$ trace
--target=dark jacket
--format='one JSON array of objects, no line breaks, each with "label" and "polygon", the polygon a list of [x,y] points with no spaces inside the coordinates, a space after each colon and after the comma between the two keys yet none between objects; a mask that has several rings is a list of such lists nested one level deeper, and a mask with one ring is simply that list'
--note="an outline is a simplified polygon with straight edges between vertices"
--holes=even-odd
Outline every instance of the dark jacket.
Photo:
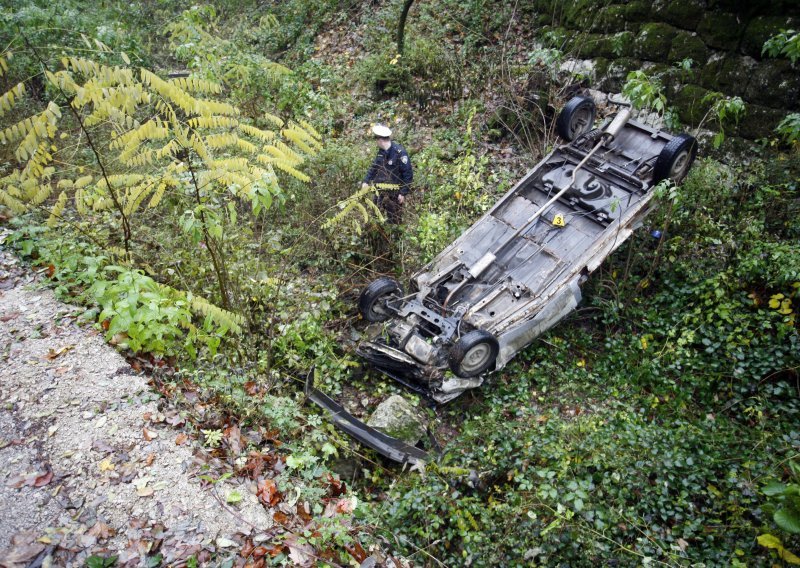
[{"label": "dark jacket", "polygon": [[364,179],[364,183],[383,183],[399,185],[399,193],[403,195],[407,195],[410,189],[410,185],[413,179],[413,174],[411,162],[406,151],[402,145],[393,141],[388,150],[379,149],[377,154]]}]

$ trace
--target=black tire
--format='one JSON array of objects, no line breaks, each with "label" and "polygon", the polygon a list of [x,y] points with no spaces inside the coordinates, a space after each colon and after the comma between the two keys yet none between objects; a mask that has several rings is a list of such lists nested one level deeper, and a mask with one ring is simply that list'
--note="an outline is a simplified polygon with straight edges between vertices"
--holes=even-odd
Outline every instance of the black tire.
[{"label": "black tire", "polygon": [[499,351],[499,343],[493,335],[483,330],[473,330],[461,337],[450,350],[448,363],[451,370],[455,375],[464,378],[476,377],[493,367]]},{"label": "black tire", "polygon": [[393,295],[402,296],[402,288],[396,280],[388,277],[381,277],[370,283],[362,292],[359,299],[359,310],[363,318],[371,323],[386,321],[392,314],[385,309],[385,302]]},{"label": "black tire", "polygon": [[676,183],[678,183],[684,179],[692,165],[697,153],[697,142],[695,138],[687,134],[679,134],[667,143],[663,148],[657,159],[654,169],[653,184],[657,183],[665,179],[670,179]]},{"label": "black tire", "polygon": [[566,141],[571,141],[592,129],[596,113],[596,107],[594,101],[591,97],[581,96],[576,96],[569,100],[559,114],[556,123],[556,130],[559,136]]}]

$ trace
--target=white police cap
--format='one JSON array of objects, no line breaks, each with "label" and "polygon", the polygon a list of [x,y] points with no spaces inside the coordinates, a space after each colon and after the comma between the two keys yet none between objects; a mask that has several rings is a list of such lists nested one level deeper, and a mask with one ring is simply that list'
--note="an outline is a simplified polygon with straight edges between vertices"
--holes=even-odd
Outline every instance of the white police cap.
[{"label": "white police cap", "polygon": [[391,137],[392,130],[386,126],[382,124],[375,124],[372,128],[373,134],[377,137],[387,138]]}]

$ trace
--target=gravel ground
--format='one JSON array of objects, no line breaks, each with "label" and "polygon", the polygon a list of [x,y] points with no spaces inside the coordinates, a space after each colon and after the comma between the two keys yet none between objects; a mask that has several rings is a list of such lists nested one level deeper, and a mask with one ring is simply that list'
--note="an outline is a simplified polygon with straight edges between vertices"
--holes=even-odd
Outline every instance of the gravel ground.
[{"label": "gravel ground", "polygon": [[213,553],[237,552],[241,535],[265,532],[274,522],[251,490],[241,488],[243,499],[234,512],[195,477],[200,465],[192,440],[178,446],[180,416],[162,414],[157,405],[158,395],[149,389],[147,378],[137,374],[97,331],[76,324],[80,309],[60,303],[8,254],[0,249],[0,566],[83,565],[88,554],[118,555],[120,565],[141,566],[149,554],[158,549],[165,563],[180,564],[192,554],[201,560]]}]

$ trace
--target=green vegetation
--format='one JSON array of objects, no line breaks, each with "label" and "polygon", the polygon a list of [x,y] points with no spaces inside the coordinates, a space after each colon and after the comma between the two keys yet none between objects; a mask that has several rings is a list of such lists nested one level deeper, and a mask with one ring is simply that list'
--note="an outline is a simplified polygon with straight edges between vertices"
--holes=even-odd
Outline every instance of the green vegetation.
[{"label": "green vegetation", "polygon": [[[348,0],[218,3],[182,10],[173,2],[145,3],[139,12],[113,0],[91,11],[69,0],[56,10],[35,1],[0,11],[0,91],[0,241],[45,273],[59,296],[86,307],[85,317],[125,353],[152,360],[161,390],[179,400],[186,389],[211,410],[193,419],[207,449],[220,449],[228,424],[260,427],[276,440],[286,467],[275,478],[276,490],[309,503],[309,528],[301,538],[318,553],[319,565],[346,564],[361,555],[352,551],[373,542],[420,565],[687,565],[768,566],[800,556],[798,530],[800,239],[798,113],[788,114],[769,143],[748,150],[744,161],[701,158],[682,187],[661,186],[658,211],[587,281],[583,305],[478,391],[428,414],[447,447],[441,460],[420,473],[394,469],[343,437],[316,411],[302,405],[300,390],[309,371],[323,390],[369,411],[397,387],[378,377],[359,374],[351,343],[364,324],[355,320],[356,292],[378,273],[406,279],[489,207],[552,145],[551,109],[564,103],[564,83],[587,78],[556,69],[569,55],[562,28],[552,28],[546,48],[535,49],[525,32],[531,8],[515,13],[509,3],[441,1],[415,3],[408,16],[403,56],[397,55],[393,36],[403,2],[359,4]],[[389,122],[415,162],[415,185],[401,226],[388,226],[359,182],[374,151],[367,128],[375,121]],[[667,83],[694,72],[688,55],[661,72],[630,72],[624,92],[634,104],[670,117]],[[686,130],[714,125],[717,147],[745,110],[741,99],[701,89],[702,110]],[[348,490],[359,499],[351,525],[325,515],[340,464],[353,456],[366,453]],[[667,49],[672,27],[616,34],[607,49],[617,55],[636,49]],[[787,32],[768,41],[764,53],[791,58],[795,33]],[[292,564],[280,547],[272,563]],[[577,7],[563,17],[586,17]]]}]

